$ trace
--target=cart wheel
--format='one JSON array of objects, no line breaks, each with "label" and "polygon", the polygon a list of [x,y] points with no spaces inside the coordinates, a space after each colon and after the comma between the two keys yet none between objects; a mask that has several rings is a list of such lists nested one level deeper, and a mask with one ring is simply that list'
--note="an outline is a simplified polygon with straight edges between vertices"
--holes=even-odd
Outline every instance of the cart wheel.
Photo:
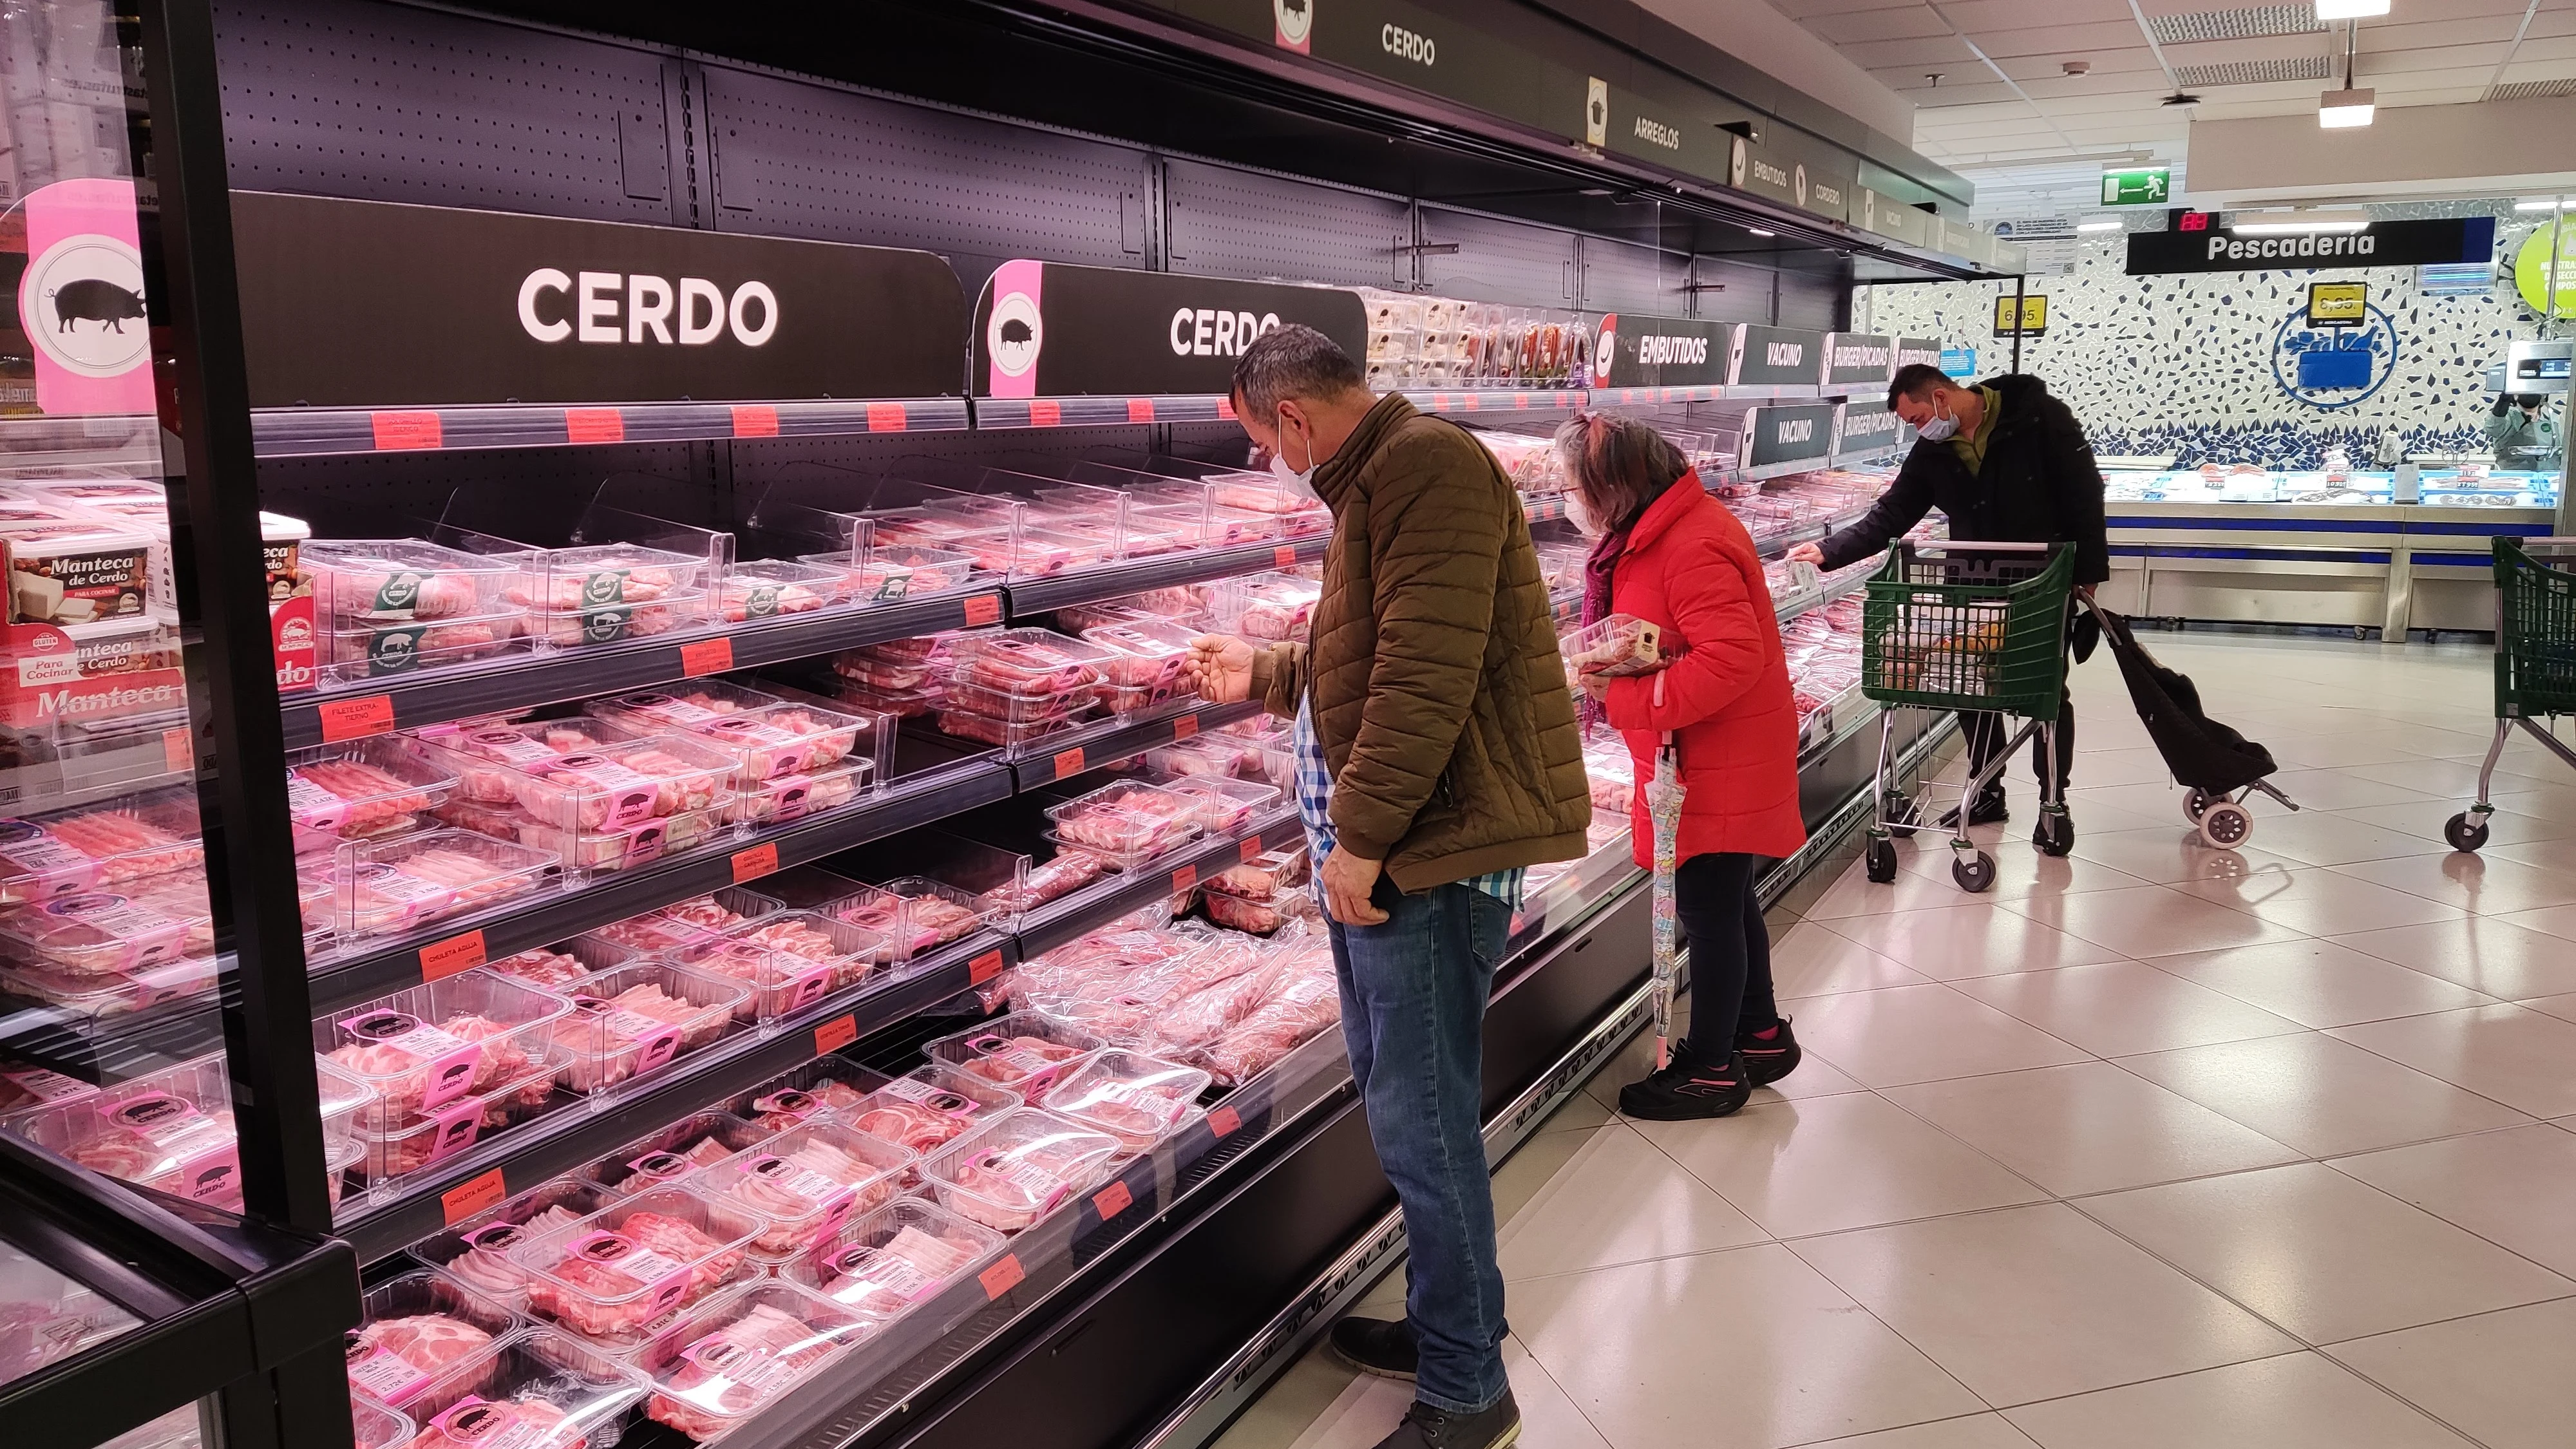
[{"label": "cart wheel", "polygon": [[2188,790],[2183,800],[2183,806],[2187,819],[2195,825],[2199,824],[2204,814],[2214,801],[2213,797],[2197,787]]},{"label": "cart wheel", "polygon": [[1884,884],[1893,883],[1897,874],[1897,861],[1892,841],[1882,838],[1871,838],[1866,849],[1867,878],[1873,883]]},{"label": "cart wheel", "polygon": [[1990,889],[1996,879],[1996,866],[1992,857],[1981,850],[1972,858],[1954,858],[1952,873],[1956,882],[1962,889],[1971,893],[1981,893]]},{"label": "cart wheel", "polygon": [[1891,791],[1885,796],[1883,817],[1891,834],[1900,838],[1912,838],[1919,826],[1913,815],[1914,806],[1910,798],[1901,792]]},{"label": "cart wheel", "polygon": [[2044,854],[2051,857],[2062,857],[2068,854],[2074,841],[2075,833],[2070,813],[2050,813],[2044,810],[2038,821],[2032,838],[2035,846]]},{"label": "cart wheel", "polygon": [[2472,825],[2466,812],[2452,816],[2444,825],[2445,840],[2458,852],[2476,852],[2487,842],[2490,832],[2489,826],[2482,822]]},{"label": "cart wheel", "polygon": [[2253,824],[2250,814],[2243,806],[2230,802],[2218,802],[2206,812],[2200,822],[2200,836],[2211,847],[2223,850],[2232,850],[2241,845],[2252,834]]}]

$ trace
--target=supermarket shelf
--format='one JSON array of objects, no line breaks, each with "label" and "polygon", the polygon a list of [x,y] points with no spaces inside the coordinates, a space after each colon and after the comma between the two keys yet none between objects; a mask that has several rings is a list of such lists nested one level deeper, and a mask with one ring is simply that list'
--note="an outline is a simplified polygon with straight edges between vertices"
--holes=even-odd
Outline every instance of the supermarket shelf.
[{"label": "supermarket shelf", "polygon": [[1223,395],[1170,395],[1138,396],[1081,395],[1041,398],[1011,398],[977,397],[973,399],[974,426],[979,430],[1217,422],[1234,420],[1230,399]]},{"label": "supermarket shelf", "polygon": [[109,749],[0,769],[0,811],[15,812],[74,807],[184,779],[190,767],[187,726],[180,722],[167,731],[155,730]]},{"label": "supermarket shelf", "polygon": [[1002,599],[997,591],[983,590],[792,615],[755,623],[681,632],[617,644],[534,655],[495,667],[420,675],[375,690],[343,689],[292,696],[282,704],[285,745],[291,750],[339,739],[672,682],[700,675],[790,661],[857,645],[1000,621]]},{"label": "supermarket shelf", "polygon": [[1803,614],[1825,606],[1859,591],[1872,575],[1869,571],[1856,571],[1849,576],[1827,585],[1821,577],[1815,587],[1781,598],[1775,598],[1775,614],[1778,622],[1784,625]]},{"label": "supermarket shelf", "polygon": [[1822,521],[1808,523],[1756,543],[1759,557],[1767,560],[1779,557],[1798,543],[1822,539],[1829,534],[1856,521],[1868,511],[1869,505],[1861,505]]},{"label": "supermarket shelf", "polygon": [[788,401],[757,403],[635,403],[589,406],[509,404],[401,410],[345,408],[256,409],[251,413],[255,454],[261,457],[340,455],[436,450],[522,448],[636,442],[669,442],[959,431],[970,427],[969,407],[963,398]]},{"label": "supermarket shelf", "polygon": [[1292,804],[1263,813],[1249,829],[1208,840],[1157,859],[1147,871],[1125,872],[1054,903],[1022,920],[1015,939],[1022,957],[1034,957],[1074,939],[1105,922],[1176,893],[1267,850],[1285,848],[1303,841],[1303,830]]},{"label": "supermarket shelf", "polygon": [[1263,706],[1257,700],[1223,705],[1198,704],[1148,717],[1116,716],[1046,737],[1039,752],[1016,760],[1012,766],[1018,791],[1024,792],[1193,735],[1260,714]]},{"label": "supermarket shelf", "polygon": [[444,920],[425,930],[369,943],[361,954],[318,966],[312,973],[312,1006],[317,1015],[362,1003],[423,981],[422,951],[479,934],[482,952],[489,960],[551,944],[652,908],[814,860],[1009,796],[1011,773],[995,754],[980,754],[944,767],[901,778],[891,790],[867,800],[725,842],[726,849],[687,852],[593,880],[580,889],[516,900],[483,913]]},{"label": "supermarket shelf", "polygon": [[1829,392],[1812,385],[1710,385],[1593,388],[1588,395],[1591,407],[1651,407],[1728,400],[1758,400],[1811,399],[1842,396],[1839,392]]},{"label": "supermarket shelf", "polygon": [[383,1257],[446,1226],[448,1195],[463,1191],[494,1201],[540,1183],[652,1129],[717,1103],[817,1057],[875,1035],[955,996],[1048,944],[1089,931],[1170,891],[1174,874],[1212,870],[1241,859],[1247,842],[1282,841],[1297,829],[1292,812],[1273,812],[1247,831],[1171,854],[1136,879],[1117,878],[1056,904],[1043,935],[980,932],[902,967],[899,972],[836,995],[765,1029],[739,1032],[666,1068],[596,1107],[571,1103],[405,1182],[400,1197],[371,1199],[333,1224],[335,1234],[354,1244],[362,1262]]},{"label": "supermarket shelf", "polygon": [[1907,443],[1849,453],[1836,453],[1828,460],[1828,466],[1840,468],[1871,465],[1899,461],[1910,450],[1911,444]]},{"label": "supermarket shelf", "polygon": [[1014,582],[1006,587],[1010,613],[1015,620],[1060,608],[1106,600],[1162,588],[1296,566],[1322,558],[1329,543],[1329,532],[1215,550],[1192,550],[1128,560],[1095,568]]},{"label": "supermarket shelf", "polygon": [[1526,389],[1407,390],[1402,394],[1422,412],[1436,414],[1519,412],[1573,412],[1589,406],[1590,392],[1575,388],[1530,388]]}]

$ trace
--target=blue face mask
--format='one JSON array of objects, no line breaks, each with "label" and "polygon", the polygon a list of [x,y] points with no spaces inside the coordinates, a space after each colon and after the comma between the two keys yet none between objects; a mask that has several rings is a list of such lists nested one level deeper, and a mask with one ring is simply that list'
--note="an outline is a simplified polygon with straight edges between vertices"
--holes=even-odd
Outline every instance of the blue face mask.
[{"label": "blue face mask", "polygon": [[1946,441],[1958,433],[1959,421],[1955,416],[1937,415],[1918,427],[1918,435],[1924,440],[1936,442]]}]

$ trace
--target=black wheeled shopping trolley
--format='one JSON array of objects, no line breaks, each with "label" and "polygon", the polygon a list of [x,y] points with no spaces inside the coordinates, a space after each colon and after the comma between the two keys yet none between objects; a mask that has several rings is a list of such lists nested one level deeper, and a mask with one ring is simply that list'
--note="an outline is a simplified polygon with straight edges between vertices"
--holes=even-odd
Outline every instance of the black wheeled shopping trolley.
[{"label": "black wheeled shopping trolley", "polygon": [[[1883,709],[1866,860],[1869,879],[1883,884],[1896,878],[1895,833],[1913,834],[1923,809],[1898,791],[1892,778],[1893,705],[2014,715],[2026,722],[1961,789],[1951,874],[1963,890],[1982,893],[1996,882],[1996,863],[1968,836],[1968,806],[2035,733],[2052,761],[2065,676],[2074,548],[2064,543],[1934,541],[1897,543],[1883,569],[1864,586],[1861,689]],[[2049,856],[2064,856],[2075,839],[2072,822],[2052,769],[2041,782],[2044,804],[2034,843]]]},{"label": "black wheeled shopping trolley", "polygon": [[2496,537],[2492,540],[2498,612],[2495,664],[2495,734],[2481,767],[2475,804],[2445,823],[2447,842],[2457,851],[2478,851],[2489,837],[2491,779],[2515,724],[2574,769],[2576,753],[2541,722],[2558,715],[2576,715],[2576,537],[2527,538]]}]

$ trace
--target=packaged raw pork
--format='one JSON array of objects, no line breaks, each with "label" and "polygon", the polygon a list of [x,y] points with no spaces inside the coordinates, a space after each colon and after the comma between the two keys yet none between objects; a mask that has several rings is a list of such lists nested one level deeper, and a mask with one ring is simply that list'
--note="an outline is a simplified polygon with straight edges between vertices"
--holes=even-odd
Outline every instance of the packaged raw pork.
[{"label": "packaged raw pork", "polygon": [[927,1153],[967,1133],[998,1114],[1022,1105],[1020,1094],[995,1085],[986,1078],[934,1062],[880,1086],[840,1114],[852,1129],[919,1153]]},{"label": "packaged raw pork", "polygon": [[763,1218],[765,1225],[750,1251],[775,1263],[827,1239],[848,1216],[877,1207],[898,1193],[918,1157],[913,1151],[851,1128],[836,1117],[801,1123],[704,1171],[692,1180],[696,1192],[735,1204]]},{"label": "packaged raw pork", "polygon": [[1130,780],[1107,785],[1060,805],[1045,808],[1054,828],[1045,835],[1056,843],[1094,851],[1127,868],[1199,836],[1203,814],[1200,799]]},{"label": "packaged raw pork", "polygon": [[899,1317],[1002,1247],[1005,1239],[998,1233],[920,1197],[904,1196],[867,1213],[854,1215],[816,1249],[780,1270],[782,1277],[813,1289],[854,1312],[882,1321]]},{"label": "packaged raw pork", "polygon": [[786,1124],[751,1119],[728,1111],[711,1109],[691,1114],[621,1146],[577,1170],[572,1176],[629,1195],[679,1183],[741,1152],[765,1143]]},{"label": "packaged raw pork", "polygon": [[620,1199],[624,1195],[595,1183],[568,1177],[554,1179],[460,1222],[411,1246],[411,1255],[514,1312],[524,1310],[530,1274],[512,1260],[511,1252],[521,1244],[572,1224]]},{"label": "packaged raw pork", "polygon": [[742,1250],[762,1227],[758,1218],[680,1187],[664,1187],[616,1203],[578,1222],[522,1244],[513,1251],[514,1262],[530,1273],[528,1313],[556,1323],[613,1354],[640,1344],[679,1310],[746,1274],[753,1266]]},{"label": "packaged raw pork", "polygon": [[421,1269],[389,1280],[363,1295],[361,1325],[349,1334],[345,1346],[350,1386],[390,1406],[402,1409],[435,1381],[445,1377],[459,1392],[470,1392],[488,1382],[495,1348],[517,1325],[516,1312],[439,1273]]},{"label": "packaged raw pork", "polygon": [[563,1333],[541,1327],[506,1339],[495,1351],[479,1385],[470,1389],[443,1377],[422,1390],[410,1405],[422,1425],[407,1449],[616,1449],[629,1411],[644,1398],[650,1383],[637,1371]]},{"label": "packaged raw pork", "polygon": [[932,1039],[923,1046],[924,1056],[1028,1097],[1054,1081],[1073,1064],[1105,1044],[1097,1037],[1035,1012],[1013,1012],[967,1030]]},{"label": "packaged raw pork", "polygon": [[558,853],[492,839],[463,830],[440,830],[375,844],[355,843],[343,847],[333,858],[332,876],[338,899],[341,932],[352,938],[401,933],[442,918],[482,909],[510,899],[557,888],[563,873]]},{"label": "packaged raw pork", "polygon": [[876,1322],[792,1283],[774,1281],[746,1286],[711,1303],[660,1335],[634,1361],[654,1384],[645,1409],[648,1417],[699,1440],[713,1439],[735,1427],[842,1350],[874,1330]]},{"label": "packaged raw pork", "polygon": [[110,803],[0,821],[0,905],[20,904],[53,896],[116,886],[200,864],[203,856],[195,792],[187,787],[142,792]]},{"label": "packaged raw pork", "polygon": [[1207,1071],[1112,1047],[1098,1053],[1062,1077],[1038,1102],[1046,1111],[1116,1138],[1123,1153],[1144,1152],[1195,1114],[1198,1098],[1213,1080]]},{"label": "packaged raw pork", "polygon": [[596,1092],[651,1072],[726,1035],[750,990],[741,983],[660,961],[646,960],[598,973],[566,991],[574,1009],[558,1022],[554,1039],[569,1055],[561,1083],[575,1092]]},{"label": "packaged raw pork", "polygon": [[343,841],[388,836],[418,828],[422,815],[447,801],[458,783],[455,774],[429,765],[407,742],[391,736],[293,752],[288,756],[287,789],[296,853],[329,848]]},{"label": "packaged raw pork", "polygon": [[1622,614],[1612,614],[1584,627],[1563,639],[1563,661],[1571,680],[1586,675],[1621,677],[1651,672],[1666,664],[1660,648],[1661,632],[1657,625]]},{"label": "packaged raw pork", "polygon": [[1075,1192],[1089,1185],[1119,1149],[1118,1139],[1034,1109],[1022,1108],[1004,1115],[924,1159],[920,1171],[943,1206],[1000,1233],[1013,1233],[1029,1227]]}]

